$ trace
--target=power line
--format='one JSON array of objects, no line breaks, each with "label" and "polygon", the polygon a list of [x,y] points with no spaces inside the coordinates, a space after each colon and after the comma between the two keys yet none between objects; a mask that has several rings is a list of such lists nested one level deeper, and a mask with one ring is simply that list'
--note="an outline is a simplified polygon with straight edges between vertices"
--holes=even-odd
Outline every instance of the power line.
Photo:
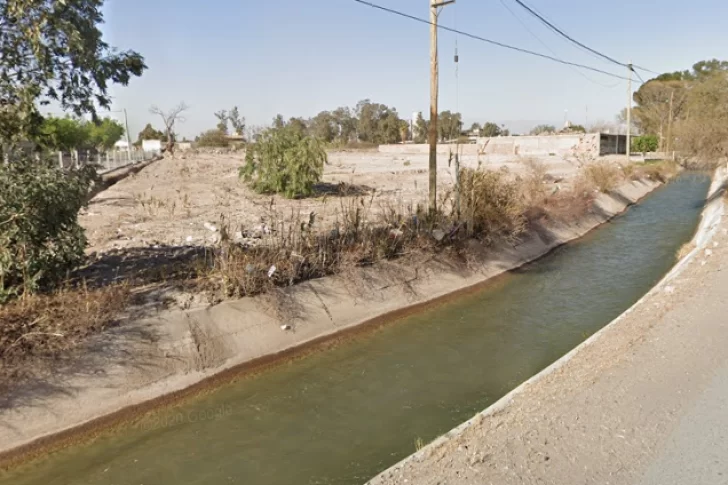
[{"label": "power line", "polygon": [[[516,19],[529,34],[533,37],[545,48],[555,56],[558,54],[552,49],[535,34],[526,24],[507,4],[504,0],[500,0],[500,2],[505,9]],[[572,70],[588,81],[606,88],[610,88],[611,89],[617,86],[619,83],[613,85],[609,85],[598,82],[591,78],[581,71],[572,66],[569,66]]]},{"label": "power line", "polygon": [[556,57],[517,47],[475,35],[456,29],[433,23],[425,19],[421,18],[363,0],[352,0],[358,3],[421,23],[429,25],[436,25],[439,29],[447,31],[503,48],[553,61],[565,65],[572,66],[588,70],[619,79],[627,80],[629,78],[589,66],[560,59]]},{"label": "power line", "polygon": [[648,69],[635,65],[630,66],[629,64],[621,62],[586,45],[572,37],[556,26],[542,15],[526,4],[521,0],[512,0],[552,30],[578,46],[608,61],[621,66],[629,68],[631,70],[635,67],[642,70],[656,74]]}]

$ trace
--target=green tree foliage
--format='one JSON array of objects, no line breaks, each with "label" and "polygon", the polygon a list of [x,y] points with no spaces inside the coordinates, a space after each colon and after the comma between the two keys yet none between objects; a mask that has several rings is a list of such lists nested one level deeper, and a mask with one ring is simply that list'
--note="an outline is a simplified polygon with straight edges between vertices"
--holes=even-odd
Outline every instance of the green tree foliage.
[{"label": "green tree foliage", "polygon": [[14,296],[34,292],[43,286],[60,282],[66,274],[83,260],[86,241],[83,229],[77,222],[77,214],[85,203],[93,177],[93,169],[85,168],[80,171],[62,173],[53,165],[22,160],[0,166],[0,303]]},{"label": "green tree foliage", "polygon": [[337,137],[339,128],[335,118],[330,112],[325,111],[320,113],[310,120],[309,125],[309,133],[317,138],[328,143],[333,142]]},{"label": "green tree foliage", "polygon": [[0,66],[0,142],[10,145],[24,138],[36,138],[43,122],[37,107],[55,100],[63,109],[79,114],[96,112],[96,106],[108,108],[110,104],[108,88],[111,83],[126,85],[132,77],[141,75],[146,66],[141,55],[132,51],[117,51],[104,42],[99,26],[103,21],[101,0],[3,0],[0,4],[0,51],[2,59]]},{"label": "green tree foliage", "polygon": [[89,144],[90,134],[85,122],[76,118],[68,117],[63,117],[65,118],[49,117],[43,120],[38,139],[44,147],[56,151],[63,151],[67,152],[76,149],[81,149]]},{"label": "green tree foliage", "polygon": [[551,134],[556,133],[556,128],[552,125],[541,124],[536,126],[530,131],[530,135],[536,136],[537,135]]},{"label": "green tree foliage", "polygon": [[493,122],[487,122],[482,126],[481,136],[486,137],[496,137],[505,135],[504,130],[500,126]]},{"label": "green tree foliage", "polygon": [[324,165],[327,161],[326,152],[321,142],[314,137],[308,136],[290,125],[282,128],[272,128],[260,135],[255,143],[248,146],[245,165],[240,169],[240,176],[259,193],[279,193],[289,198],[312,195],[314,184],[320,181],[323,175]]},{"label": "green tree foliage", "polygon": [[357,120],[353,115],[351,109],[347,107],[340,107],[333,111],[331,115],[336,126],[337,138],[340,142],[346,143],[355,140],[357,129]]},{"label": "green tree foliage", "polygon": [[40,128],[40,132],[36,139],[42,147],[55,151],[61,151],[82,150],[92,148],[102,151],[111,149],[125,134],[125,129],[120,123],[110,118],[106,118],[92,122],[87,122],[81,119],[68,116],[63,118],[53,117],[45,118]]},{"label": "green tree foliage", "polygon": [[632,151],[637,152],[656,152],[658,149],[659,141],[657,135],[645,135],[632,138]]},{"label": "green tree foliage", "polygon": [[88,123],[87,125],[89,132],[89,141],[98,151],[106,151],[112,149],[117,142],[125,135],[125,128],[121,123],[109,118],[105,118],[95,123]]},{"label": "green tree foliage", "polygon": [[672,133],[674,141],[670,140],[665,149],[670,150],[675,149],[683,155],[696,162],[713,165],[728,159],[728,74],[722,72],[696,80],[692,83],[688,92],[686,114],[675,121]]},{"label": "green tree foliage", "polygon": [[224,134],[228,134],[228,112],[225,110],[220,110],[222,111],[215,112],[214,115],[218,120],[218,122],[216,126],[216,130]]},{"label": "green tree foliage", "polygon": [[136,143],[141,144],[142,141],[147,140],[160,140],[166,143],[167,137],[163,131],[154,129],[149,122],[142,131],[138,135],[138,139]]},{"label": "green tree foliage", "polygon": [[[718,134],[712,125],[703,123],[704,119],[719,123],[722,118],[718,111],[725,100],[721,98],[722,89],[721,85],[728,75],[728,62],[714,59],[698,62],[689,70],[662,74],[642,85],[634,94],[635,107],[632,112],[636,127],[644,134],[656,135],[658,139],[658,150],[673,150],[677,141],[693,153],[714,153],[712,148],[720,147],[720,143],[708,143],[701,133],[707,135],[709,139]],[[692,143],[699,139],[704,139],[699,144]],[[683,134],[678,141],[678,130]],[[694,130],[697,125],[700,129]]]},{"label": "green tree foliage", "polygon": [[586,133],[586,129],[584,126],[580,125],[572,125],[562,130],[562,133]]},{"label": "green tree foliage", "polygon": [[229,139],[226,133],[218,128],[206,131],[197,137],[196,142],[197,146],[202,147],[227,147],[229,143]]},{"label": "green tree foliage", "polygon": [[245,117],[241,115],[237,106],[235,106],[228,112],[228,120],[231,126],[234,133],[240,136],[244,136],[245,133],[246,123]]},{"label": "green tree foliage", "polygon": [[429,126],[429,122],[423,118],[422,113],[418,113],[414,129],[414,137],[415,143],[419,143],[421,144],[427,142]]},{"label": "green tree foliage", "polygon": [[359,102],[355,108],[355,112],[357,119],[357,129],[358,137],[360,141],[378,144],[386,144],[397,143],[400,139],[400,119],[395,108],[391,108],[383,104],[374,103],[367,99]]},{"label": "green tree foliage", "polygon": [[460,113],[452,113],[449,111],[440,112],[438,119],[438,136],[441,141],[446,141],[459,138],[462,128],[462,121]]}]

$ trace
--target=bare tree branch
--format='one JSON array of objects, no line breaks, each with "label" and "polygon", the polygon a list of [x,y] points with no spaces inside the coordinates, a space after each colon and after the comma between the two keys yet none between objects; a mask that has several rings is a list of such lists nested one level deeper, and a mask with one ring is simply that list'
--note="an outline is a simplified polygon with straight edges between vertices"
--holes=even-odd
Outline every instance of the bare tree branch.
[{"label": "bare tree branch", "polygon": [[187,119],[181,114],[190,108],[185,104],[187,103],[182,102],[170,110],[165,112],[154,104],[150,109],[151,114],[159,115],[162,119],[165,126],[167,137],[167,142],[165,150],[173,156],[174,152],[174,146],[175,142],[174,135],[174,126],[176,122],[184,123]]}]

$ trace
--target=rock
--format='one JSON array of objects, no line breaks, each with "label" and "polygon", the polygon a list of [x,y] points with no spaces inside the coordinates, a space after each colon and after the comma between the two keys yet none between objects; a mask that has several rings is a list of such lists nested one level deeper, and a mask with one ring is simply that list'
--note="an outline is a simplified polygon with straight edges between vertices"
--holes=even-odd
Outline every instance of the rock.
[{"label": "rock", "polygon": [[288,324],[285,324],[281,325],[281,330],[285,331],[289,331],[292,330],[292,326]]},{"label": "rock", "polygon": [[192,243],[194,239],[191,235],[186,237],[186,242],[188,243]]},{"label": "rock", "polygon": [[277,269],[275,265],[272,265],[269,269],[268,273],[268,277],[271,278],[275,273]]},{"label": "rock", "polygon": [[711,256],[713,253],[714,252],[710,249],[705,249],[705,255],[707,256]]},{"label": "rock", "polygon": [[208,222],[203,223],[204,227],[212,232],[217,232],[218,230],[218,228],[214,225]]},{"label": "rock", "polygon": [[395,238],[403,236],[403,231],[399,229],[391,229],[389,235],[390,233],[390,237]]},{"label": "rock", "polygon": [[446,234],[445,232],[439,229],[436,229],[432,231],[432,236],[439,242],[441,242],[444,238]]},{"label": "rock", "polygon": [[238,241],[239,240],[243,239],[243,233],[242,231],[238,231],[235,233],[235,237]]}]

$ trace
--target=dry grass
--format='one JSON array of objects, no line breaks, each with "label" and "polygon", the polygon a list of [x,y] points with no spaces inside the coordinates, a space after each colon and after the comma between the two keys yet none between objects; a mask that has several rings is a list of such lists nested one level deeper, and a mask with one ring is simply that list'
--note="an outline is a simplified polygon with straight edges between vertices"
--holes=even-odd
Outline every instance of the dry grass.
[{"label": "dry grass", "polygon": [[583,167],[580,175],[586,183],[591,185],[601,192],[607,193],[616,188],[622,178],[623,174],[622,170],[617,166],[612,163],[602,161],[588,164]]},{"label": "dry grass", "polygon": [[18,376],[39,360],[53,360],[79,346],[88,336],[101,331],[113,324],[130,300],[130,290],[124,286],[110,286],[105,288],[90,291],[85,288],[67,288],[50,294],[28,296],[4,305],[0,306],[0,378]]},{"label": "dry grass", "polygon": [[526,206],[523,201],[520,183],[511,179],[505,171],[498,171],[463,169],[460,176],[461,188],[461,209],[462,221],[467,225],[468,233],[488,241],[492,241],[497,238],[515,238],[525,230],[527,221],[525,216]]},{"label": "dry grass", "polygon": [[632,164],[633,170],[632,176],[630,178],[634,180],[646,178],[664,183],[671,179],[678,173],[680,169],[678,164],[672,161],[664,160],[665,161],[649,162],[637,164]]}]

